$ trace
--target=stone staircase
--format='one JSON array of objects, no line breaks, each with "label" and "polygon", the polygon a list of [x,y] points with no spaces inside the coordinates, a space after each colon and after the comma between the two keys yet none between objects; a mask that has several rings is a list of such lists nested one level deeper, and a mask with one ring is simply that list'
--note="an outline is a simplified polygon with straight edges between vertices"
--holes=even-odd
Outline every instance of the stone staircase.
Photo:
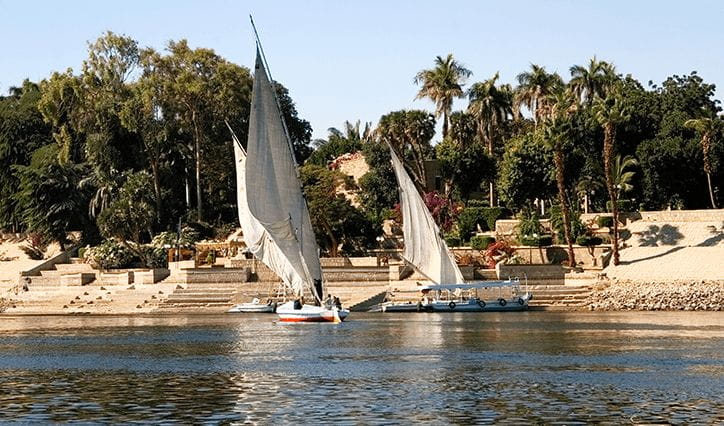
[{"label": "stone staircase", "polygon": [[533,294],[533,298],[529,303],[530,308],[539,308],[543,307],[550,308],[582,308],[586,306],[586,302],[591,292],[591,286],[583,285],[529,285],[528,290]]},{"label": "stone staircase", "polygon": [[96,271],[89,264],[79,263],[76,259],[73,263],[55,264],[51,270],[41,270],[39,276],[26,277],[30,279],[28,287],[32,289],[62,286],[80,286],[88,284],[96,280]]}]

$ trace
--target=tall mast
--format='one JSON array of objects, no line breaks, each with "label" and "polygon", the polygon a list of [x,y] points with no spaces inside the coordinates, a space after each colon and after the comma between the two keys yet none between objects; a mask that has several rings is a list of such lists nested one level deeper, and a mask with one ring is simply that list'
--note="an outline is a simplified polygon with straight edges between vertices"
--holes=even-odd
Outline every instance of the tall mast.
[{"label": "tall mast", "polygon": [[292,158],[297,170],[297,177],[299,177],[298,165],[289,133],[283,114],[276,89],[276,82],[273,78],[268,64],[266,59],[264,50],[261,42],[251,14],[249,16],[255,38],[256,45],[259,52],[269,80],[273,85],[272,90],[284,131],[287,142],[288,143]]}]

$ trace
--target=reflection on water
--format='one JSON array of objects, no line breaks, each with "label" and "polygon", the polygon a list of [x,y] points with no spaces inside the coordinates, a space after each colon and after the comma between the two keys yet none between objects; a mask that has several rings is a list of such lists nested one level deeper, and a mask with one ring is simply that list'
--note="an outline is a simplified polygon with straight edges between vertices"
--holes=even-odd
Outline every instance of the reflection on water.
[{"label": "reflection on water", "polygon": [[724,422],[724,316],[720,313],[528,313],[432,314],[356,314],[344,324],[282,325],[269,316],[61,317],[0,317],[0,420],[25,422],[82,421],[121,422],[141,421],[270,422],[312,423],[338,421],[370,423],[410,422],[541,423],[627,422],[716,423]]}]

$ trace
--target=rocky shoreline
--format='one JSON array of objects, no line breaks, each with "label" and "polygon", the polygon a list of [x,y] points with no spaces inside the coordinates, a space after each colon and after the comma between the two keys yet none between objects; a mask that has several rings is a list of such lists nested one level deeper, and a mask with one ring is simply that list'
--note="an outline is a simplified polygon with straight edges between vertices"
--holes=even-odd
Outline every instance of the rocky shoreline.
[{"label": "rocky shoreline", "polygon": [[587,301],[590,310],[599,311],[618,311],[633,310],[644,311],[667,310],[702,311],[724,311],[724,281],[716,280],[687,281],[679,280],[660,282],[622,280],[605,283],[599,283],[593,290]]}]

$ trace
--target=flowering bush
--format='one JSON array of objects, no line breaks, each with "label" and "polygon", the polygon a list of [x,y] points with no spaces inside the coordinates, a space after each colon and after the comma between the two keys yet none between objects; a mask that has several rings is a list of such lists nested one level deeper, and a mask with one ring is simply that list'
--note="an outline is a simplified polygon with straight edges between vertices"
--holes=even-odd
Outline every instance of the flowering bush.
[{"label": "flowering bush", "polygon": [[452,228],[455,221],[462,210],[462,204],[453,202],[451,199],[446,198],[437,192],[433,191],[431,192],[425,193],[423,199],[434,220],[443,232],[449,232]]},{"label": "flowering bush", "polygon": [[84,252],[85,261],[95,267],[103,269],[111,269],[124,268],[130,266],[133,260],[133,255],[128,248],[113,240],[105,240],[100,245],[93,247],[87,247]]},{"label": "flowering bush", "polygon": [[181,229],[180,239],[177,233],[172,231],[166,231],[158,234],[151,240],[151,245],[155,247],[175,247],[177,243],[177,239],[178,237],[181,248],[192,248],[195,242],[199,240],[199,233],[191,227],[186,226]]},{"label": "flowering bush", "polygon": [[515,249],[506,242],[504,241],[498,241],[489,245],[484,255],[488,268],[494,269],[498,262],[504,263],[517,263],[519,260],[515,254]]}]

